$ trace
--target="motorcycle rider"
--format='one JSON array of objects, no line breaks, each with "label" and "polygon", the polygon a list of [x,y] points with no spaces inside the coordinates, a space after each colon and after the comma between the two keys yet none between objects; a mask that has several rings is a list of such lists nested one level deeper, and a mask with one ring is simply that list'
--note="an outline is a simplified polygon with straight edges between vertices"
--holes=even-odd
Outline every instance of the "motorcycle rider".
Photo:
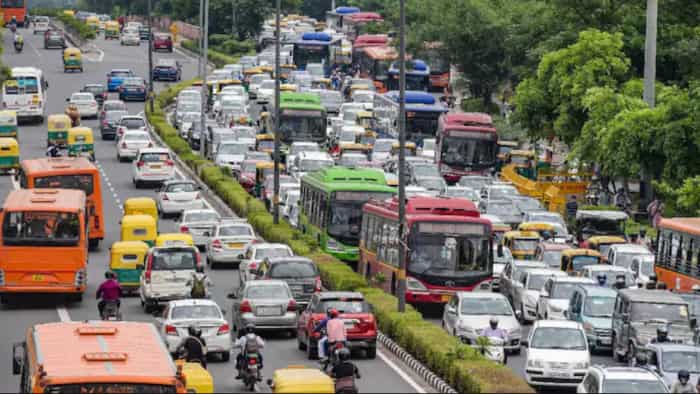
[{"label": "motorcycle rider", "polygon": [[206,356],[207,352],[206,347],[206,341],[201,337],[202,331],[200,327],[197,324],[188,326],[188,336],[180,344],[177,349],[176,354],[182,355],[186,362],[199,362],[206,370]]},{"label": "motorcycle rider", "polygon": [[[507,331],[498,327],[499,321],[498,317],[492,316],[489,321],[489,325],[486,329],[482,330],[481,335],[488,338],[497,338],[502,339],[504,344],[507,343],[508,338],[507,337]],[[504,351],[504,364],[507,363],[507,355]]]},{"label": "motorcycle rider", "polygon": [[243,375],[243,368],[246,364],[246,358],[248,353],[255,353],[258,355],[259,365],[259,369],[262,370],[263,366],[263,357],[261,351],[264,347],[264,341],[255,332],[255,325],[249,322],[245,327],[246,334],[237,339],[234,344],[234,348],[240,348],[241,351],[237,357],[236,364],[236,368],[238,372],[236,379],[242,379]]},{"label": "motorcycle rider", "polygon": [[15,33],[17,26],[17,21],[15,16],[12,16],[9,26],[12,33]]},{"label": "motorcycle rider", "polygon": [[336,393],[351,393],[349,392],[357,393],[357,388],[355,385],[355,378],[360,379],[361,377],[358,369],[354,364],[349,361],[351,354],[348,348],[339,349],[338,355],[339,359],[339,363],[334,366],[331,371],[330,376],[335,379],[335,389]]},{"label": "motorcycle rider", "polygon": [[321,332],[325,327],[326,331],[326,336],[319,341],[319,358],[323,361],[331,356],[329,352],[333,345],[339,342],[345,343],[347,340],[347,335],[345,325],[343,320],[339,318],[339,312],[334,308],[332,308],[327,311],[327,317],[318,324],[314,330],[314,332]]},{"label": "motorcycle rider", "polygon": [[657,334],[656,338],[652,338],[651,342],[654,343],[669,343],[670,341],[668,337],[668,326],[664,325],[658,328],[657,329]]},{"label": "motorcycle rider", "polygon": [[21,51],[23,48],[24,43],[22,35],[18,33],[15,33],[14,36],[13,40],[13,44],[15,48],[17,51]]},{"label": "motorcycle rider", "polygon": [[672,385],[670,393],[697,393],[696,389],[690,382],[690,375],[688,370],[683,369],[678,372],[678,380]]},{"label": "motorcycle rider", "polygon": [[605,274],[603,273],[599,273],[597,276],[597,280],[599,285],[603,287],[606,287],[607,278]]},{"label": "motorcycle rider", "polygon": [[103,313],[105,306],[108,302],[116,302],[118,308],[120,308],[121,302],[120,303],[121,288],[119,283],[116,279],[115,273],[108,271],[105,274],[105,280],[99,287],[96,294],[96,299],[102,299],[98,304],[98,310],[101,318],[104,318]]}]

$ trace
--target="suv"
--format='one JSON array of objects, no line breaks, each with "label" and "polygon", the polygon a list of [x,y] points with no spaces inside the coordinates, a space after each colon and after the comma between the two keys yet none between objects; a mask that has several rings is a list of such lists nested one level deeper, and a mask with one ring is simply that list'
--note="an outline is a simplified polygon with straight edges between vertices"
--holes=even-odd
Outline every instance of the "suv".
[{"label": "suv", "polygon": [[160,184],[174,177],[174,164],[168,148],[143,148],[138,151],[136,158],[133,162],[133,183],[137,188],[143,183],[147,182]]},{"label": "suv", "polygon": [[314,262],[308,258],[297,256],[285,257],[266,258],[260,265],[256,273],[256,279],[275,280],[282,280],[287,282],[292,292],[297,304],[304,305],[308,304],[314,292],[321,291],[322,287],[319,271]]},{"label": "suv", "polygon": [[664,382],[653,372],[648,369],[635,367],[609,367],[598,365],[589,367],[584,380],[577,386],[577,393],[622,393],[626,392],[631,393],[669,393],[668,389],[664,386]]},{"label": "suv", "polygon": [[358,292],[320,292],[313,294],[308,305],[298,318],[297,335],[298,349],[306,350],[309,360],[317,357],[319,333],[313,333],[318,322],[326,317],[327,310],[332,308],[338,311],[346,326],[348,347],[352,350],[357,349],[365,349],[367,358],[372,359],[376,358],[376,342],[378,330],[375,317],[372,313],[370,305],[366,302],[362,294]]},{"label": "suv", "polygon": [[613,335],[613,356],[616,361],[629,360],[634,358],[638,349],[644,350],[656,335],[657,329],[663,325],[667,326],[669,330],[669,340],[673,343],[693,343],[693,336],[687,302],[674,293],[663,291],[639,289],[623,289],[618,292],[612,321]]},{"label": "suv", "polygon": [[595,285],[578,285],[574,291],[571,297],[568,310],[564,312],[566,317],[570,320],[581,323],[584,327],[591,352],[604,348],[609,349],[612,343],[612,315],[617,294],[616,290]]},{"label": "suv", "polygon": [[648,257],[653,260],[654,255],[649,249],[642,245],[632,244],[615,244],[610,246],[607,255],[607,260],[610,265],[623,267],[631,270],[632,262],[636,257]]},{"label": "suv", "polygon": [[203,272],[200,255],[196,247],[188,246],[171,246],[150,248],[145,260],[146,264],[140,267],[143,271],[140,280],[139,293],[142,307],[146,313],[150,313],[162,303],[173,300],[190,298],[191,289],[188,282],[196,272]]}]

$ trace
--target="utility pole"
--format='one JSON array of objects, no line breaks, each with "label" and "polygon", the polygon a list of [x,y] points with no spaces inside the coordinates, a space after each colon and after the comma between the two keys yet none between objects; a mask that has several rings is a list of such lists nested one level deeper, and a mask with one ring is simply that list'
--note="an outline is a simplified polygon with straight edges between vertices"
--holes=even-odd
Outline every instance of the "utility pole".
[{"label": "utility pole", "polygon": [[334,11],[336,8],[336,0],[331,0],[331,11]]},{"label": "utility pole", "polygon": [[276,15],[275,60],[275,94],[274,117],[274,181],[273,204],[273,218],[274,224],[279,224],[279,188],[280,176],[279,172],[280,160],[280,134],[279,130],[280,126],[280,41],[281,31],[280,27],[281,9],[281,0],[276,0]]},{"label": "utility pole", "polygon": [[198,40],[198,47],[199,51],[198,62],[198,76],[203,80],[202,63],[202,54],[203,44],[202,39],[203,35],[204,5],[204,0],[200,0],[199,13],[199,26],[200,30]]},{"label": "utility pole", "polygon": [[149,43],[148,55],[149,67],[149,83],[148,87],[149,107],[151,114],[154,110],[154,100],[153,77],[153,46],[152,23],[152,0],[148,0],[148,11]]},{"label": "utility pole", "polygon": [[400,66],[399,93],[399,188],[398,192],[399,206],[398,210],[399,224],[398,234],[399,246],[399,257],[398,286],[398,312],[405,312],[406,282],[406,257],[407,249],[405,241],[405,206],[406,202],[405,185],[405,147],[406,141],[405,137],[406,119],[405,100],[406,78],[405,80],[406,67],[405,18],[405,0],[400,0],[400,55],[399,62]]},{"label": "utility pole", "polygon": [[200,136],[200,155],[205,158],[206,154],[205,147],[207,140],[206,120],[207,116],[207,96],[208,92],[207,79],[208,51],[208,19],[209,14],[208,9],[208,0],[203,0],[204,6],[203,10],[204,12],[203,26],[202,31],[203,47],[199,57],[202,58],[202,88],[201,92],[202,102],[202,110]]},{"label": "utility pole", "polygon": [[232,0],[232,25],[231,27],[232,31],[231,33],[233,37],[237,36],[237,30],[236,25],[237,27],[236,14],[237,0]]},{"label": "utility pole", "polygon": [[656,66],[657,25],[658,23],[658,0],[647,0],[646,15],[646,28],[645,51],[644,82],[643,99],[653,109],[655,105],[655,88]]}]

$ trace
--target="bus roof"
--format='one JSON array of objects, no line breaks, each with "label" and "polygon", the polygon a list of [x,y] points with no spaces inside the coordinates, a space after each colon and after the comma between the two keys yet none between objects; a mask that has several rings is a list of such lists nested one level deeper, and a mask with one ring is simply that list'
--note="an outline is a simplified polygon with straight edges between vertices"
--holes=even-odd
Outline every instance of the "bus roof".
[{"label": "bus roof", "polygon": [[42,70],[34,67],[13,67],[11,70],[11,76],[24,75],[40,76],[43,74]]},{"label": "bus roof", "polygon": [[62,157],[60,158],[48,158],[30,159],[22,160],[21,165],[25,174],[30,175],[38,173],[45,175],[64,175],[76,173],[97,173],[97,169],[88,159],[83,157],[77,158]]},{"label": "bus roof", "polygon": [[700,235],[700,218],[696,217],[692,218],[688,217],[681,218],[662,218],[659,224],[659,228],[672,230],[689,234],[696,235]]},{"label": "bus roof", "polygon": [[302,182],[306,182],[311,184],[315,184],[329,192],[336,191],[360,190],[365,191],[385,191],[395,193],[395,188],[387,186],[386,179],[382,171],[370,169],[360,169],[336,166],[317,171],[306,175],[302,178]]},{"label": "bus roof", "polygon": [[[449,110],[446,106],[440,103],[436,102],[435,98],[432,94],[421,91],[406,91],[405,98],[406,106],[406,110],[412,112],[448,112]],[[384,97],[397,104],[399,103],[399,91],[390,91],[384,94]]]},{"label": "bus roof", "polygon": [[337,14],[345,15],[349,14],[352,14],[360,12],[360,8],[356,7],[346,6],[341,6],[336,8],[334,11]]},{"label": "bus roof", "polygon": [[353,43],[353,47],[357,48],[361,47],[374,46],[384,46],[388,45],[389,41],[388,35],[384,34],[364,34],[358,36]]},{"label": "bus roof", "polygon": [[43,366],[48,384],[92,383],[122,381],[169,385],[176,385],[176,368],[155,327],[151,323],[129,322],[63,322],[38,324],[31,328],[29,333],[34,344],[38,364]]},{"label": "bus roof", "polygon": [[10,192],[6,198],[3,207],[4,211],[37,211],[60,212],[77,212],[85,208],[86,200],[85,194],[82,190],[64,189],[18,189]]},{"label": "bus roof", "polygon": [[317,94],[313,93],[291,92],[280,92],[280,109],[289,109],[312,110],[323,110],[324,108],[321,103],[320,98]]},{"label": "bus roof", "polygon": [[371,46],[362,48],[369,58],[376,60],[389,60],[393,61],[397,59],[399,54],[396,49],[392,47],[382,46]]},{"label": "bus roof", "polygon": [[[491,222],[487,219],[480,217],[480,212],[474,203],[467,199],[461,198],[433,197],[425,196],[416,196],[406,199],[406,214],[409,222],[419,219],[425,221],[467,221],[491,226]],[[363,212],[370,212],[380,214],[386,216],[398,217],[398,197],[392,199],[383,201],[372,200],[363,206]]]},{"label": "bus roof", "polygon": [[439,130],[461,132],[459,131],[478,132],[496,134],[496,130],[493,125],[491,116],[483,113],[451,113],[447,114],[443,114],[439,120]]},{"label": "bus roof", "polygon": [[[426,76],[430,74],[430,69],[425,61],[418,59],[406,61],[406,73],[409,75],[424,75]],[[399,62],[393,62],[390,67],[391,68],[387,71],[391,74],[395,74],[399,73]]]},{"label": "bus roof", "polygon": [[302,35],[301,40],[302,41],[311,41],[324,42],[329,43],[332,39],[331,35],[327,33],[321,32],[307,32]]}]

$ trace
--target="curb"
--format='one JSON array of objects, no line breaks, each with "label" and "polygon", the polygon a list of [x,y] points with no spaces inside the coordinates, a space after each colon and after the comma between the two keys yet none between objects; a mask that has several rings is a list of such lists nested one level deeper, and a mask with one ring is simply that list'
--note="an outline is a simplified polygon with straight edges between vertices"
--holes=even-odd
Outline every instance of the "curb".
[{"label": "curb", "polygon": [[458,392],[448,384],[441,378],[431,371],[406,351],[399,345],[381,332],[378,332],[377,340],[389,350],[406,365],[425,380],[428,384],[441,393],[448,394],[455,394]]}]

